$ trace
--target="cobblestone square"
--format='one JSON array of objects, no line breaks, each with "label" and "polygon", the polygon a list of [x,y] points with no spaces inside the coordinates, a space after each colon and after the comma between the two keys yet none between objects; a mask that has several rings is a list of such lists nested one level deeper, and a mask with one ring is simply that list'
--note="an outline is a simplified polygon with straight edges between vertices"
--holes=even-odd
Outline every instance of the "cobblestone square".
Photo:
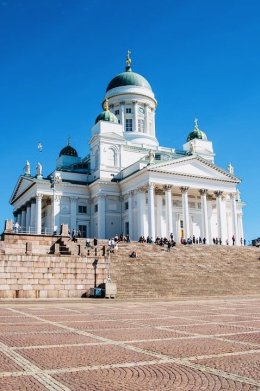
[{"label": "cobblestone square", "polygon": [[128,301],[84,299],[71,301],[67,300],[58,302],[54,300],[22,302],[16,301],[0,302],[0,391],[9,391],[163,391],[260,391],[260,297],[245,297],[174,300],[138,300]]}]

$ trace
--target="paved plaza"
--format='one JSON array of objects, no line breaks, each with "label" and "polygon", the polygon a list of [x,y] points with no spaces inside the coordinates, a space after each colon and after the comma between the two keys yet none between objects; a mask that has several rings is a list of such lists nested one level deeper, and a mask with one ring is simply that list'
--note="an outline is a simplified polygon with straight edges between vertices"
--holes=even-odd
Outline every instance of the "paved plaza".
[{"label": "paved plaza", "polygon": [[162,391],[200,391],[204,390],[211,391],[229,390],[240,391],[260,391],[260,297],[227,298],[172,300],[156,300],[116,301],[103,299],[43,302],[0,302],[0,391],[70,391]]}]

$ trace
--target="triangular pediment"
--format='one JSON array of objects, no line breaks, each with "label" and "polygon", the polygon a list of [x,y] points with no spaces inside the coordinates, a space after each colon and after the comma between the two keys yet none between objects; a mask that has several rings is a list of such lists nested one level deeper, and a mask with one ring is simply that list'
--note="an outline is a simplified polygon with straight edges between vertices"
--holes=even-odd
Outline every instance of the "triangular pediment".
[{"label": "triangular pediment", "polygon": [[217,180],[222,180],[234,182],[238,183],[240,180],[226,171],[218,167],[212,163],[200,157],[185,157],[183,158],[177,159],[162,163],[158,163],[150,166],[149,171],[151,170],[157,172],[169,173],[180,176],[186,176],[201,178]]},{"label": "triangular pediment", "polygon": [[20,176],[14,189],[13,193],[11,197],[10,202],[11,203],[29,189],[35,182],[34,178],[30,177],[22,176]]}]

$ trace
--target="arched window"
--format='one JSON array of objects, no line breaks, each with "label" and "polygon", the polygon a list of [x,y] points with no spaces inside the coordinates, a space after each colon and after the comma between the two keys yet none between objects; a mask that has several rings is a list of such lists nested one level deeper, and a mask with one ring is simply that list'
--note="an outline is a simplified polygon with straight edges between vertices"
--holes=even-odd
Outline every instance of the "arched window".
[{"label": "arched window", "polygon": [[116,164],[116,153],[114,149],[112,148],[108,148],[107,153],[107,164],[110,166],[115,166]]}]

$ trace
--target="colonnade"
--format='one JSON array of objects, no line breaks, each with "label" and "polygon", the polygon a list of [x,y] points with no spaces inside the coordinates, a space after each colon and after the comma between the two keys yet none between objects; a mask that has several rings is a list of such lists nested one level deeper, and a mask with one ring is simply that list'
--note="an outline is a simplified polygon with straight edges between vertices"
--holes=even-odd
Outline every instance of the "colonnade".
[{"label": "colonnade", "polygon": [[[191,217],[192,213],[189,206],[189,187],[174,187],[179,193],[181,197],[181,207],[173,211],[173,199],[172,195],[173,185],[164,185],[159,191],[154,183],[150,183],[145,187],[141,187],[135,191],[131,191],[128,195],[129,211],[128,210],[129,232],[130,238],[135,236],[138,231],[138,237],[145,234],[145,221],[147,221],[147,234],[154,239],[157,236],[161,237],[164,231],[168,238],[172,232],[176,232],[176,240],[180,242],[181,218],[182,217],[183,238],[187,239],[192,236]],[[236,193],[225,194],[221,191],[209,192],[208,189],[201,188],[196,190],[200,196],[200,208],[195,212],[200,213],[200,220],[201,222],[200,229],[202,240],[204,237],[207,243],[212,243],[212,229],[210,220],[211,216],[209,212],[212,208],[211,201],[216,200],[217,232],[216,237],[221,240],[223,244],[234,235],[235,239],[235,244],[240,244],[241,237],[243,239],[243,234],[242,213],[238,213],[237,208]],[[229,198],[232,226],[228,230],[227,215],[227,194]],[[133,223],[133,204],[134,194],[136,194],[137,222]],[[163,194],[165,197],[165,214],[166,218],[163,223]],[[147,195],[147,209],[146,206],[146,193]],[[132,231],[135,224],[135,233]],[[161,228],[164,224],[164,229]]]}]

